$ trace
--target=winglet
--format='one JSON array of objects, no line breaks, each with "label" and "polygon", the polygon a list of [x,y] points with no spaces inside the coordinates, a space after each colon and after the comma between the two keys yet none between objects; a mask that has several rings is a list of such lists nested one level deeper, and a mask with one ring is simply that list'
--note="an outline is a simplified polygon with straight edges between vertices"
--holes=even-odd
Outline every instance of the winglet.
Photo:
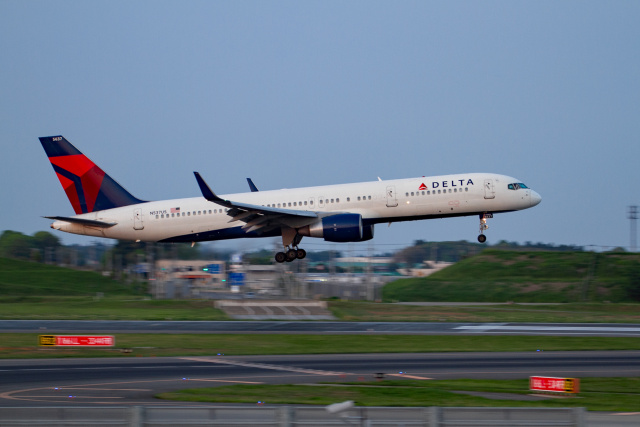
[{"label": "winglet", "polygon": [[203,196],[203,197],[209,201],[214,202],[225,205],[229,203],[222,199],[215,194],[210,188],[204,180],[199,173],[194,171],[195,176]]},{"label": "winglet", "polygon": [[246,178],[251,191],[252,192],[256,192],[260,191],[258,189],[253,182],[251,178]]}]

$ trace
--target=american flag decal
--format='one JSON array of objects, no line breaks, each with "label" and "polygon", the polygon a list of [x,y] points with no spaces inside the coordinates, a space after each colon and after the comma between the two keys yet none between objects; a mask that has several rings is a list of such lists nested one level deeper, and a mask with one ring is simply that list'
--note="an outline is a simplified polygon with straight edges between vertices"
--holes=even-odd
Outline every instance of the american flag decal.
[{"label": "american flag decal", "polygon": [[171,213],[180,213],[180,207],[176,207],[178,208],[171,208]]}]

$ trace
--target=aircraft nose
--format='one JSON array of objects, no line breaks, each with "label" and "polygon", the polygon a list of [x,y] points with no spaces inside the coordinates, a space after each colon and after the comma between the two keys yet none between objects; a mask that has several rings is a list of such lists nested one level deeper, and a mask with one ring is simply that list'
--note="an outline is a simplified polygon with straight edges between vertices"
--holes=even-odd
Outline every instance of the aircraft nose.
[{"label": "aircraft nose", "polygon": [[542,198],[541,197],[536,191],[531,190],[530,196],[531,206],[532,207],[538,205],[541,201]]}]

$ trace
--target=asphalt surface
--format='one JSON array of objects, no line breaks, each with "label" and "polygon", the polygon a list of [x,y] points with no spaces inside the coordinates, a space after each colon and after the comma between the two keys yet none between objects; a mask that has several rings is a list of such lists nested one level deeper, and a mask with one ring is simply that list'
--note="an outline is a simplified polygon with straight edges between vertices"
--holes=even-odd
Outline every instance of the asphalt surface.
[{"label": "asphalt surface", "polygon": [[511,379],[524,378],[534,375],[563,377],[640,376],[640,351],[586,352],[447,353],[268,356],[206,356],[155,358],[56,359],[38,360],[0,360],[0,406],[13,406],[54,404],[122,404],[129,405],[164,404],[153,397],[156,393],[186,388],[248,383],[277,384],[351,380],[355,381],[374,380],[380,372],[389,378],[429,379],[478,378]]},{"label": "asphalt surface", "polygon": [[[540,352],[512,353],[446,353],[398,354],[271,356],[219,356],[201,357],[68,359],[28,360],[0,360],[0,406],[9,407],[124,405],[152,405],[173,406],[183,404],[159,400],[154,397],[158,393],[187,388],[240,384],[316,383],[322,381],[370,381],[381,373],[388,378],[433,379],[464,378],[527,378],[532,375],[567,377],[640,376],[640,351]],[[164,322],[142,321],[35,321],[0,321],[0,332],[55,333],[239,333],[371,334],[528,335],[607,336],[640,337],[640,325],[628,324],[423,323],[377,322]],[[613,414],[588,413],[588,426],[640,426],[640,413]]]},{"label": "asphalt surface", "polygon": [[88,321],[62,320],[1,320],[0,325],[0,333],[157,333],[262,333],[341,334],[383,334],[452,335],[462,334],[473,335],[524,335],[640,337],[640,324],[552,323],[547,324],[533,323],[463,323],[381,322],[319,322],[247,321]]}]

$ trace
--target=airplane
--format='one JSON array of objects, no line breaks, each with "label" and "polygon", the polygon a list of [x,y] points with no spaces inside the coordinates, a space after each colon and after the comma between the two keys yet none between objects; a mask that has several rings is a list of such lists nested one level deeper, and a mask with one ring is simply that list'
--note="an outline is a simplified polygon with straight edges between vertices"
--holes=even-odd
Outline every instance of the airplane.
[{"label": "airplane", "polygon": [[194,172],[202,197],[154,201],[145,201],[132,195],[62,136],[48,136],[39,139],[76,214],[72,216],[47,216],[53,229],[75,234],[142,242],[194,242],[241,238],[274,237],[281,236],[284,250],[275,254],[275,260],[280,263],[306,258],[306,251],[299,246],[303,237],[321,238],[330,242],[362,242],[373,238],[375,224],[428,219],[478,215],[480,221],[478,242],[486,242],[487,219],[495,214],[522,210],[538,205],[542,196],[516,178],[492,173],[471,173],[389,180],[289,189],[261,191],[247,178],[251,192],[217,196],[198,172]]}]

